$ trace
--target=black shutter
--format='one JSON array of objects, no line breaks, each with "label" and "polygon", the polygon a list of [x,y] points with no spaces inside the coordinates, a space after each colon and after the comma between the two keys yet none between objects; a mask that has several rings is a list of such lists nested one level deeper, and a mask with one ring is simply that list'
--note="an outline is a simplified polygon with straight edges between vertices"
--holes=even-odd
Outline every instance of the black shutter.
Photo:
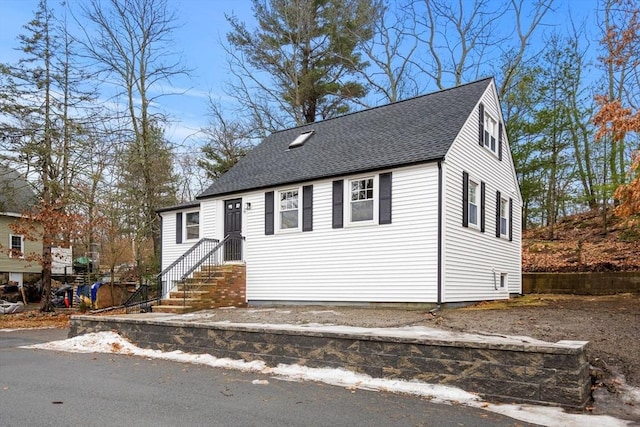
[{"label": "black shutter", "polygon": [[510,197],[509,202],[509,240],[512,241],[513,239],[513,225],[512,221],[513,217],[512,213],[513,213],[512,203],[512,199]]},{"label": "black shutter", "polygon": [[500,238],[501,234],[501,192],[497,190],[496,195],[496,237]]},{"label": "black shutter", "polygon": [[313,231],[313,185],[303,186],[303,192],[302,215],[302,231]]},{"label": "black shutter", "polygon": [[485,205],[485,183],[481,181],[481,196],[480,205],[481,203],[480,212],[480,226],[481,232],[485,232],[485,210],[486,212]]},{"label": "black shutter", "polygon": [[265,235],[274,235],[274,192],[265,192]]},{"label": "black shutter", "polygon": [[344,184],[343,180],[333,181],[332,210],[332,228],[343,228],[343,188]]},{"label": "black shutter", "polygon": [[463,171],[463,177],[462,200],[463,205],[462,208],[462,214],[463,218],[462,219],[464,227],[468,227],[468,222],[469,212],[468,214],[469,206],[468,193],[469,177],[468,173]]},{"label": "black shutter", "polygon": [[480,146],[484,146],[484,106],[481,102],[479,105],[479,144]]},{"label": "black shutter", "polygon": [[392,220],[392,205],[392,173],[384,173],[379,175],[379,224],[391,224]]},{"label": "black shutter", "polygon": [[182,243],[182,239],[183,235],[182,226],[183,223],[182,218],[183,216],[182,212],[178,212],[177,214],[176,212],[176,244],[178,244]]},{"label": "black shutter", "polygon": [[498,153],[499,161],[502,161],[503,143],[503,127],[502,123],[499,123],[498,136]]}]

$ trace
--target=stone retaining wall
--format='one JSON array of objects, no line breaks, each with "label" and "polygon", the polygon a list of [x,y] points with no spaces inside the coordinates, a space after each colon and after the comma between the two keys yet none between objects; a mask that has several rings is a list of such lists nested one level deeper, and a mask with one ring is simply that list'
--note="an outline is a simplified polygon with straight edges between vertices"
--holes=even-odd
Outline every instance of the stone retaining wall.
[{"label": "stone retaining wall", "polygon": [[595,272],[591,273],[522,273],[523,294],[536,293],[548,293],[565,294],[588,295],[612,295],[618,293],[640,293],[640,272]]},{"label": "stone retaining wall", "polygon": [[186,352],[208,354],[221,358],[242,359],[246,361],[261,360],[269,366],[280,364],[298,364],[311,367],[342,368],[380,378],[417,380],[429,383],[451,385],[480,395],[489,401],[514,402],[553,405],[582,409],[589,400],[591,383],[587,358],[585,352],[586,342],[532,343],[512,342],[488,337],[486,341],[475,336],[458,339],[421,339],[367,333],[362,327],[361,333],[344,333],[283,326],[279,329],[267,326],[234,324],[196,324],[189,322],[124,317],[74,316],[71,320],[70,337],[91,332],[114,330],[140,347],[168,351],[180,350]]}]

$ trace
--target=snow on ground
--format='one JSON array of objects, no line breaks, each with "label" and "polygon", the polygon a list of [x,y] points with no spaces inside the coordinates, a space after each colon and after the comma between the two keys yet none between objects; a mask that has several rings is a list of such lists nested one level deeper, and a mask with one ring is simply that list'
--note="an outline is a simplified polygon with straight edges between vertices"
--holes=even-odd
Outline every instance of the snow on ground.
[{"label": "snow on ground", "polygon": [[[630,422],[603,415],[574,414],[566,413],[561,408],[526,405],[517,405],[495,404],[482,401],[478,396],[455,387],[431,384],[414,381],[406,381],[375,378],[343,369],[313,368],[297,365],[287,365],[281,364],[276,367],[268,367],[264,362],[258,361],[248,362],[214,357],[207,354],[192,354],[179,351],[167,352],[139,348],[114,332],[98,332],[74,337],[69,339],[21,347],[26,348],[85,353],[114,353],[205,365],[217,368],[222,368],[253,372],[269,375],[277,379],[296,381],[316,381],[347,388],[408,394],[428,398],[431,402],[450,404],[460,404],[490,411],[523,421],[546,426],[582,427],[587,426],[615,427],[630,426]],[[253,384],[268,384],[267,380],[256,380]],[[640,405],[640,390],[634,392]]]}]

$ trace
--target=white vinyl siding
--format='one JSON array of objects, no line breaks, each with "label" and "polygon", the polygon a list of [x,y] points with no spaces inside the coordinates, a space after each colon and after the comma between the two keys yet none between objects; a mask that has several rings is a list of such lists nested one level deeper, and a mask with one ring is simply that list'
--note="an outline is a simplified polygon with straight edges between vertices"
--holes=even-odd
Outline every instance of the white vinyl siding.
[{"label": "white vinyl siding", "polygon": [[[503,146],[503,157],[502,162],[490,151],[478,145],[478,113],[476,108],[467,121],[448,153],[444,164],[445,221],[443,302],[458,302],[508,298],[510,293],[521,293],[521,242],[520,195],[508,146]],[[481,233],[462,226],[462,183],[463,171],[468,172],[470,177],[485,183],[486,233]],[[513,240],[495,238],[496,222],[496,191],[501,191],[503,197],[513,199]],[[500,117],[493,86],[489,86],[482,99],[486,114],[496,117]],[[507,282],[504,288],[500,287],[501,278]]]},{"label": "white vinyl siding", "polygon": [[[209,218],[216,213],[215,205],[208,206],[206,211],[202,208],[198,211],[194,211],[193,208],[182,211],[176,211],[162,212],[160,215],[162,219],[162,228],[161,232],[162,244],[162,260],[161,267],[163,271],[166,268],[202,238],[205,237],[213,238],[213,232],[207,233],[214,221],[204,222]],[[183,223],[182,228],[183,238],[182,243],[176,243],[176,213],[182,212],[182,219]],[[188,219],[189,214],[193,214],[197,214],[198,223],[196,228],[195,220],[197,216],[193,215]],[[198,233],[198,237],[190,237],[195,235],[196,229]],[[189,236],[189,225],[191,228],[191,233]]]},{"label": "white vinyl siding", "polygon": [[[437,164],[426,165],[393,170],[392,223],[381,225],[374,223],[359,227],[332,228],[332,180],[316,181],[308,184],[313,184],[313,231],[308,233],[286,233],[271,235],[264,235],[264,191],[242,194],[244,200],[251,203],[252,209],[245,214],[247,281],[247,300],[252,301],[294,301],[409,302],[435,302],[437,297]],[[347,198],[344,205],[345,213],[350,209]],[[349,186],[350,177],[345,177],[345,187]]]}]

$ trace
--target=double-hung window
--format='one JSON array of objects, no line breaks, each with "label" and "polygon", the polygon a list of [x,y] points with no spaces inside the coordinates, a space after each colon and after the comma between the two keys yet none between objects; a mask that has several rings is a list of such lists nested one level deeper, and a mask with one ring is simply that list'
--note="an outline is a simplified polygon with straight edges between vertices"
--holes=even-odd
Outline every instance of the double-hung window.
[{"label": "double-hung window", "polygon": [[199,212],[188,212],[185,216],[185,222],[186,240],[195,239],[199,239]]},{"label": "double-hung window", "polygon": [[289,190],[281,191],[279,194],[279,227],[281,230],[292,229],[298,229],[299,223],[299,189],[291,189]]},{"label": "double-hung window", "polygon": [[480,192],[478,183],[470,179],[468,187],[468,222],[472,225],[479,226],[479,208],[480,202],[479,198]]},{"label": "double-hung window", "polygon": [[374,177],[368,177],[366,178],[350,180],[350,222],[374,221]]},{"label": "double-hung window", "polygon": [[497,154],[498,129],[498,125],[495,119],[494,119],[489,115],[485,113],[484,122],[484,146],[492,151],[492,152]]},{"label": "double-hung window", "polygon": [[504,198],[500,198],[500,236],[508,236],[509,232],[509,201]]},{"label": "double-hung window", "polygon": [[24,237],[20,235],[9,235],[10,243],[9,241],[10,247],[9,258],[24,258]]}]

